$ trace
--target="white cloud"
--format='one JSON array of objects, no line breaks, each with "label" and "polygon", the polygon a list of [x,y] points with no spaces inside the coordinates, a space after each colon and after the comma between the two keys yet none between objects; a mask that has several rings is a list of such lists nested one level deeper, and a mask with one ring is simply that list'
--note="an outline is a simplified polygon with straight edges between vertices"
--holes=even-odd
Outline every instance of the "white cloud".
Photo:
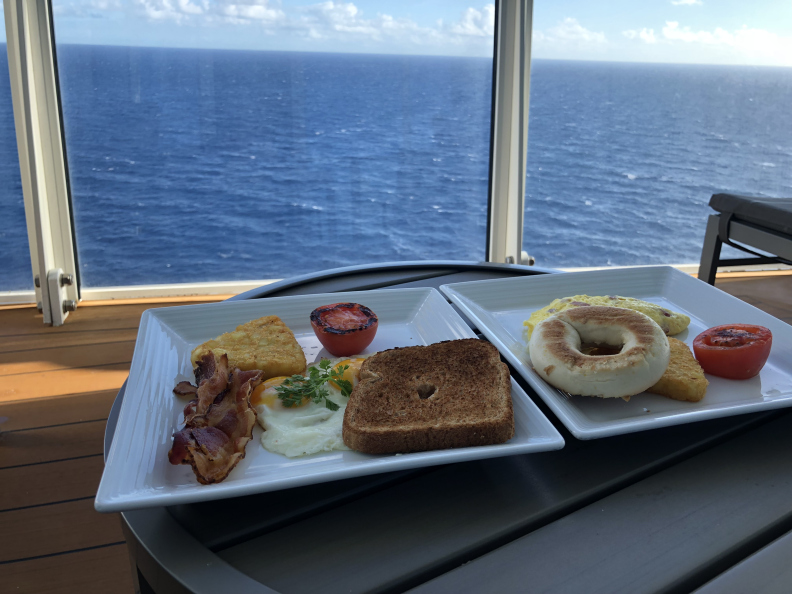
[{"label": "white cloud", "polygon": [[694,32],[688,27],[680,28],[678,22],[668,21],[663,29],[663,34],[665,39],[673,41],[681,41],[689,43],[696,43],[708,45],[726,44],[727,45],[731,44],[733,40],[733,35],[727,31],[721,28],[716,28],[713,32],[705,31]]},{"label": "white cloud", "polygon": [[701,5],[703,4],[702,0],[671,0],[671,4],[674,5]]},{"label": "white cloud", "polygon": [[[179,24],[210,25],[221,23],[236,25],[256,23],[271,31],[279,29],[290,34],[314,40],[334,40],[348,42],[364,40],[375,42],[401,42],[416,46],[462,45],[487,41],[487,47],[494,33],[494,4],[486,4],[480,9],[469,7],[463,11],[458,21],[446,24],[441,21],[434,27],[423,27],[410,19],[397,17],[387,14],[365,15],[354,3],[330,0],[284,11],[276,0],[133,0],[139,11],[148,19],[154,21],[171,21]],[[116,2],[119,0],[84,0],[94,2]]]},{"label": "white cloud", "polygon": [[118,17],[119,12],[126,18],[141,17],[147,21],[197,27],[210,27],[256,25],[269,34],[281,34],[293,40],[306,40],[305,49],[336,47],[356,51],[406,51],[410,53],[456,53],[460,52],[475,55],[491,55],[495,21],[494,2],[462,9],[455,20],[441,20],[430,26],[420,25],[414,20],[385,13],[365,13],[352,1],[327,0],[313,4],[283,8],[279,0],[60,0],[55,9],[60,13],[77,18],[87,17],[106,18]]},{"label": "white cloud", "polygon": [[631,30],[623,31],[622,34],[629,39],[640,39],[645,42],[649,44],[653,44],[658,43],[653,29],[644,28],[639,31],[635,30]]},{"label": "white cloud", "polygon": [[452,25],[450,29],[453,34],[484,37],[490,38],[494,35],[495,19],[495,11],[494,4],[490,4],[485,6],[481,11],[471,8],[466,9],[460,22]]},{"label": "white cloud", "polygon": [[532,44],[535,57],[550,57],[558,59],[580,59],[583,55],[590,59],[595,56],[601,57],[610,45],[604,33],[592,31],[581,25],[575,18],[567,17],[555,26],[545,30],[534,30],[532,36]]},{"label": "white cloud", "polygon": [[135,0],[136,6],[145,14],[148,19],[155,21],[172,21],[180,23],[193,16],[202,14],[206,7],[207,2],[204,0],[204,6],[195,5],[189,0]]},{"label": "white cloud", "polygon": [[[57,15],[64,17],[102,18],[107,16],[110,12],[123,10],[124,6],[121,0],[79,0],[75,2],[63,2],[55,3],[53,7],[53,12]],[[3,3],[0,3],[1,8]]]},{"label": "white cloud", "polygon": [[697,55],[706,56],[713,62],[792,66],[792,37],[784,37],[772,32],[760,29],[750,28],[744,25],[742,28],[731,31],[718,27],[710,31],[704,30],[694,30],[687,26],[681,26],[677,21],[668,21],[662,30],[662,43],[679,46],[683,45],[690,46],[690,51],[707,53]]},{"label": "white cloud", "polygon": [[560,40],[590,43],[606,43],[606,38],[604,34],[591,31],[585,28],[574,18],[567,17],[558,25],[548,30],[549,36]]},{"label": "white cloud", "polygon": [[651,53],[643,55],[653,60],[664,59],[668,61],[693,61],[701,63],[744,64],[779,66],[792,66],[792,37],[784,37],[769,31],[746,26],[733,30],[717,27],[711,30],[695,30],[676,21],[667,21],[656,36],[654,29],[628,30],[622,32],[623,36],[632,40],[640,40],[654,46]]},{"label": "white cloud", "polygon": [[451,45],[466,46],[483,42],[486,49],[490,47],[494,29],[494,4],[487,4],[482,9],[468,8],[463,12],[459,21],[447,24],[440,20],[435,27],[424,27],[407,18],[399,18],[381,13],[370,17],[365,15],[352,3],[328,1],[304,7],[289,21],[288,26],[297,34],[313,39],[335,40],[343,42],[365,41],[406,44],[416,48],[425,48]]},{"label": "white cloud", "polygon": [[[268,0],[134,0],[135,7],[148,19],[154,21],[172,21],[179,24],[188,23],[201,25],[222,22],[233,24],[248,24],[252,23],[273,24],[284,20],[286,14],[278,7],[274,5]],[[108,1],[106,0],[91,0],[95,1]]]},{"label": "white cloud", "polygon": [[225,21],[234,24],[242,24],[257,23],[266,25],[279,23],[285,19],[285,13],[280,8],[271,6],[268,0],[234,0],[228,1],[216,2],[211,13],[212,16],[216,16]]}]

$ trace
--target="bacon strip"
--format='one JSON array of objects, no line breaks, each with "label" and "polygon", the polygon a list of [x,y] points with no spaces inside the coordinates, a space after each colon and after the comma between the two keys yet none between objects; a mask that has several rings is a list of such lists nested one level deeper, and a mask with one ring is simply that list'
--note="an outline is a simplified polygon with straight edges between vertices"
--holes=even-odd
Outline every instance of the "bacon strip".
[{"label": "bacon strip", "polygon": [[196,394],[198,388],[187,381],[183,381],[176,385],[173,391],[175,395],[181,396],[185,396],[193,394]]},{"label": "bacon strip", "polygon": [[[245,455],[245,447],[252,437],[252,430],[256,420],[256,413],[249,400],[252,391],[261,381],[262,371],[229,370],[226,354],[218,358],[210,351],[199,361],[195,371],[197,387],[185,382],[178,384],[173,392],[177,394],[195,394],[196,398],[190,401],[184,408],[185,427],[174,434],[173,446],[169,452],[169,459],[172,464],[190,464],[200,484],[209,484],[222,481]],[[194,390],[188,390],[183,384],[190,385]]]}]

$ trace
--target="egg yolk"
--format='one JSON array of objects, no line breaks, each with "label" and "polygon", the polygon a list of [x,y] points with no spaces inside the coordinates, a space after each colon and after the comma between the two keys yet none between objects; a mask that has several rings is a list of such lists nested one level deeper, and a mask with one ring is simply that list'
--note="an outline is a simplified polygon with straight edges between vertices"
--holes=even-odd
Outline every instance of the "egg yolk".
[{"label": "egg yolk", "polygon": [[[262,405],[272,408],[282,406],[278,393],[275,389],[282,384],[284,380],[289,378],[286,376],[277,376],[264,381],[255,388],[250,398],[251,405],[255,407]],[[295,408],[306,404],[310,400],[306,398],[298,405],[290,407]]]},{"label": "egg yolk", "polygon": [[[334,365],[334,370],[337,370],[344,366],[348,366],[343,372],[341,379],[348,381],[352,384],[353,388],[359,381],[359,377],[361,365],[365,360],[365,358],[355,358],[351,359],[345,359]],[[330,381],[329,383],[338,389],[340,389],[336,382]]]}]

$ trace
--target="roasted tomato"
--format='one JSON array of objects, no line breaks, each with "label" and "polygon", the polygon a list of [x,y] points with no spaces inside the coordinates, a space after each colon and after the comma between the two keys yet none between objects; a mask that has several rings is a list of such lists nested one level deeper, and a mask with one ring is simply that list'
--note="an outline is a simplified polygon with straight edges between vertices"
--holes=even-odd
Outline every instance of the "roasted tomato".
[{"label": "roasted tomato", "polygon": [[772,342],[772,335],[769,329],[759,326],[744,324],[731,324],[711,328],[698,335],[693,342],[694,355],[706,373],[730,379],[746,379],[756,376],[765,364],[768,358]]},{"label": "roasted tomato", "polygon": [[313,329],[323,346],[333,355],[337,357],[350,356],[362,352],[374,339],[378,324],[378,318],[368,307],[354,303],[337,303],[316,308],[310,315],[310,319]]}]

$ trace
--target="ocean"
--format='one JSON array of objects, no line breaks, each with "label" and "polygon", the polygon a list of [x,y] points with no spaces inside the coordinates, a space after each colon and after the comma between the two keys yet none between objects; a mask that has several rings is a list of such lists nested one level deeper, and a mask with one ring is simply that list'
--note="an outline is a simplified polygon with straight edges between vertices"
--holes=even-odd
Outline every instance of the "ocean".
[{"label": "ocean", "polygon": [[[65,45],[58,47],[61,92],[82,284],[86,287],[286,277],[333,267],[374,262],[436,259],[483,260],[485,251],[492,61],[484,58],[468,58],[137,48]],[[711,194],[721,191],[792,196],[792,69],[552,61],[535,60],[532,69],[524,248],[544,267],[651,264],[698,262]],[[1,290],[30,288],[30,267],[3,46],[0,69],[0,201],[6,227],[0,231]]]}]

